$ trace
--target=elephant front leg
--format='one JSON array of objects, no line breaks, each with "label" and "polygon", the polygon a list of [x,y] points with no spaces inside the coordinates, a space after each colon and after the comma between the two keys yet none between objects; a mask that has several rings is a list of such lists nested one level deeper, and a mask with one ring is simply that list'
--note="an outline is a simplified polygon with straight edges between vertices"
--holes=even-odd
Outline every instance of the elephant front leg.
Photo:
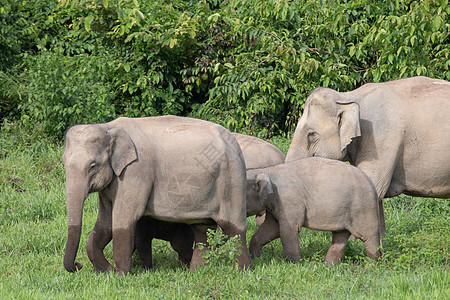
[{"label": "elephant front leg", "polygon": [[[107,261],[103,253],[103,251],[106,246],[111,240],[111,234],[109,235],[110,237],[99,241],[95,241],[94,234],[96,230],[95,227],[89,236],[86,246],[86,249],[88,257],[92,264],[96,272],[104,272],[113,270],[113,266]],[[94,260],[97,262],[95,264]],[[96,257],[96,259],[93,258]]]},{"label": "elephant front leg", "polygon": [[99,208],[98,217],[93,230],[90,235],[87,242],[86,248],[89,260],[91,261],[96,272],[104,272],[111,271],[115,268],[108,262],[104,255],[103,251],[107,244],[111,241],[112,237],[111,224],[111,204],[106,201],[102,201],[101,195],[99,195]]},{"label": "elephant front leg", "polygon": [[301,258],[299,242],[299,237],[298,232],[299,234],[298,226],[293,226],[287,223],[280,223],[280,236],[283,249],[286,259],[291,262],[298,262]]},{"label": "elephant front leg", "polygon": [[134,253],[135,231],[138,220],[142,217],[149,198],[150,190],[147,185],[135,186],[128,180],[133,180],[133,176],[128,176],[126,180],[124,179],[118,189],[115,200],[112,216],[113,253],[113,256],[116,267],[116,273],[123,275],[128,275],[131,271],[132,254]]},{"label": "elephant front leg", "polygon": [[277,220],[273,217],[271,213],[266,212],[264,221],[256,231],[252,237],[250,241],[249,250],[251,258],[260,257],[261,255],[261,251],[262,247],[280,236],[279,228],[279,224]]},{"label": "elephant front leg", "polygon": [[130,228],[119,228],[113,229],[113,257],[116,264],[116,272],[120,275],[126,275],[131,272],[131,268],[132,256],[134,249],[134,225]]}]

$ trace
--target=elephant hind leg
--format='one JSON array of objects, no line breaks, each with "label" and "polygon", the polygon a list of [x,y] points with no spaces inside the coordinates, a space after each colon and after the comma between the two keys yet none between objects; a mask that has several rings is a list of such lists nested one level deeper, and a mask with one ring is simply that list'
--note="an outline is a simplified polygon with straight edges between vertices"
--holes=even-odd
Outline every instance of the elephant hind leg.
[{"label": "elephant hind leg", "polygon": [[183,266],[189,267],[192,258],[193,252],[193,246],[195,238],[192,229],[187,225],[183,224],[175,233],[170,242],[174,250],[178,253],[178,257],[180,262]]},{"label": "elephant hind leg", "polygon": [[363,241],[366,248],[367,256],[373,260],[375,260],[381,257],[381,253],[379,249],[380,245],[380,240],[378,236],[377,235],[373,235],[375,236],[372,236],[365,241]]},{"label": "elephant hind leg", "polygon": [[238,266],[240,270],[247,268],[247,269],[251,267],[251,262],[250,257],[248,251],[246,240],[246,228],[242,230],[237,229],[234,225],[229,222],[220,222],[219,220],[218,225],[222,229],[224,234],[230,237],[238,235],[240,236],[241,246],[240,248],[239,246],[240,253],[238,257]]},{"label": "elephant hind leg", "polygon": [[344,256],[345,249],[348,239],[351,235],[349,231],[345,230],[343,231],[336,231],[332,232],[332,242],[325,259],[325,264],[330,265],[339,264],[343,258]]}]

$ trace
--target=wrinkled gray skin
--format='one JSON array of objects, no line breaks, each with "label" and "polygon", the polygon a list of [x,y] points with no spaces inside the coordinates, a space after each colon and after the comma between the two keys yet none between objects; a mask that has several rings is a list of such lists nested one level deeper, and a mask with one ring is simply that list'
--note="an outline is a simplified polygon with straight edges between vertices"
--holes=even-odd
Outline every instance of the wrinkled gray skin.
[{"label": "wrinkled gray skin", "polygon": [[[179,259],[182,265],[187,266],[191,259],[193,250],[194,237],[192,232],[187,224],[166,222],[150,219],[152,218],[143,218],[136,224],[135,240],[136,248],[142,265],[146,268],[152,268],[152,261],[151,244],[153,238],[162,239],[170,242],[175,251],[178,253]],[[285,156],[277,147],[261,139],[248,135],[237,133],[231,133],[236,139],[242,151],[247,168],[265,167],[283,163]],[[256,220],[257,225],[260,226],[264,221],[265,215],[265,211],[257,213]],[[92,258],[91,241],[89,238],[86,248],[88,253],[88,257]]]},{"label": "wrinkled gray skin", "polygon": [[[242,242],[242,249],[238,264],[240,269],[251,266],[245,242],[246,228],[245,188],[246,184],[244,159],[236,139],[223,127],[209,122],[195,119],[170,116],[143,118],[120,118],[106,124],[82,125],[74,126],[67,131],[63,161],[66,172],[66,190],[68,221],[68,237],[64,259],[64,265],[67,271],[74,272],[82,267],[75,259],[81,234],[82,212],[84,201],[90,192],[99,192],[99,208],[98,217],[92,233],[92,258],[95,270],[101,272],[114,269],[105,257],[102,250],[113,239],[113,256],[118,274],[128,274],[131,270],[131,258],[134,247],[134,236],[136,223],[143,215],[164,221],[191,224],[196,242],[206,243],[206,228],[219,225],[228,236],[240,235]],[[190,267],[193,270],[204,261],[199,248],[195,246]]]},{"label": "wrinkled gray skin", "polygon": [[393,197],[403,193],[411,196],[450,198],[450,82],[424,77],[413,77],[382,83],[374,83],[366,84],[353,91],[340,93],[328,88],[316,88],[307,99],[303,114],[297,125],[292,142],[286,157],[287,162],[306,157],[317,156],[340,160],[347,160],[353,165],[363,170],[375,185],[380,205],[381,228],[383,235],[385,231],[384,216],[381,199],[385,197]]},{"label": "wrinkled gray skin", "polygon": [[300,259],[300,251],[298,234],[302,227],[332,232],[332,242],[325,259],[326,264],[338,264],[342,260],[348,238],[352,234],[364,242],[368,255],[372,260],[380,257],[379,246],[379,222],[377,210],[377,197],[375,189],[368,177],[361,170],[343,162],[322,158],[306,158],[271,167],[251,170],[247,170],[247,216],[253,215],[263,208],[267,211],[265,221],[257,230],[251,239],[249,249],[252,257],[259,257],[263,246],[274,239],[280,236],[285,256],[289,260],[295,262]]},{"label": "wrinkled gray skin", "polygon": [[[244,156],[246,167],[248,169],[257,168],[261,168],[275,165],[283,163],[285,160],[285,155],[276,147],[268,142],[258,138],[252,136],[236,133],[231,133],[234,135],[240,146]],[[255,215],[255,222],[259,227],[264,222],[265,216],[265,211],[262,211]]]},{"label": "wrinkled gray skin", "polygon": [[231,133],[236,139],[239,144],[242,151],[247,169],[258,168],[266,167],[276,165],[284,162],[286,156],[279,149],[270,143],[261,139],[248,135],[237,133]]}]

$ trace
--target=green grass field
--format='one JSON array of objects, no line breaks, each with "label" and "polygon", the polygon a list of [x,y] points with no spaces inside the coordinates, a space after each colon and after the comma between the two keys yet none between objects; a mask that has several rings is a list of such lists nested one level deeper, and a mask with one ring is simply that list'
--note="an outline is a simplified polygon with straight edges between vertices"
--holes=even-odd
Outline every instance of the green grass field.
[{"label": "green grass field", "polygon": [[[67,231],[65,200],[64,170],[61,161],[63,145],[53,143],[39,137],[38,133],[24,133],[13,125],[3,127],[0,136],[0,299],[116,299],[156,298],[175,299],[208,298],[273,298],[280,299],[325,298],[420,299],[448,299],[450,292],[449,259],[450,241],[450,200],[415,198],[403,196],[385,200],[387,233],[383,240],[384,254],[380,261],[372,262],[366,256],[362,241],[349,241],[344,261],[340,266],[327,267],[322,263],[331,240],[330,233],[313,231],[305,229],[299,234],[303,258],[298,264],[285,263],[279,239],[264,247],[262,257],[254,261],[252,269],[242,272],[234,270],[229,265],[207,266],[193,273],[179,267],[175,251],[165,241],[154,241],[153,246],[154,269],[147,271],[140,267],[137,257],[133,258],[132,275],[123,277],[112,274],[95,274],[83,247],[97,217],[97,195],[93,194],[85,201],[82,237],[77,258],[85,267],[77,273],[67,273],[62,265]],[[283,138],[277,138],[272,141],[283,150],[287,151],[288,141]],[[248,218],[248,241],[256,228],[253,218]],[[112,246],[108,245],[105,256],[112,262]]]}]

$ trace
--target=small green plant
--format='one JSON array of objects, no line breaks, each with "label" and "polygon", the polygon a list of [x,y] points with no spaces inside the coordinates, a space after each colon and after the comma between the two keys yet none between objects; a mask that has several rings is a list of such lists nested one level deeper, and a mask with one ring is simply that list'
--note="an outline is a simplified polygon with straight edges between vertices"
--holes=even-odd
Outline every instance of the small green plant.
[{"label": "small green plant", "polygon": [[[210,229],[207,230],[207,246],[203,243],[197,243],[200,250],[206,250],[200,255],[206,260],[206,265],[202,270],[206,278],[211,279],[206,281],[204,287],[208,297],[210,297],[214,299],[223,296],[226,290],[223,288],[230,279],[233,273],[234,266],[236,266],[238,257],[241,253],[240,249],[242,245],[239,234],[230,238],[222,232],[222,230],[219,226],[216,230]],[[228,275],[222,277],[214,276],[219,272],[223,272]]]},{"label": "small green plant", "polygon": [[230,238],[223,233],[222,229],[218,228],[216,230],[208,229],[207,232],[207,245],[200,243],[197,244],[200,250],[206,249],[202,255],[202,256],[206,261],[207,264],[215,266],[226,266],[235,265],[237,262],[237,258],[241,253],[240,249],[242,245],[239,234]]}]

